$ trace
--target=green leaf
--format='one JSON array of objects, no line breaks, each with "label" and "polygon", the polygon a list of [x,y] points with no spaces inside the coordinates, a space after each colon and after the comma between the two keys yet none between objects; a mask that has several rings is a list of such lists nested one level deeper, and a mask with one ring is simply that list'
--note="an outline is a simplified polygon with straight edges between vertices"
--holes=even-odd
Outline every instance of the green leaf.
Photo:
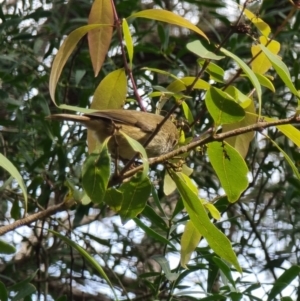
[{"label": "green leaf", "polygon": [[245,73],[248,77],[252,83],[255,89],[256,89],[256,93],[258,98],[259,104],[259,116],[261,116],[262,95],[262,90],[259,82],[255,74],[248,66],[244,61],[232,53],[227,50],[223,48],[219,49],[226,55],[232,58],[240,67]]},{"label": "green leaf", "polygon": [[276,296],[282,292],[291,282],[299,276],[300,270],[300,266],[292,266],[283,273],[275,282],[268,296],[268,301],[274,300]]},{"label": "green leaf", "polygon": [[233,287],[235,288],[235,283],[233,279],[231,274],[231,270],[225,262],[224,264],[224,261],[217,257],[212,257],[213,260],[222,272],[226,278],[227,278]]},{"label": "green leaf", "polygon": [[225,260],[231,264],[241,273],[241,268],[238,263],[237,258],[231,246],[231,244],[227,237],[211,222],[203,205],[197,194],[197,189],[194,185],[191,179],[187,176],[181,173],[170,172],[175,182],[176,182],[178,190],[182,198],[185,208],[187,211],[192,222],[199,232],[207,241],[209,245],[215,253]]},{"label": "green leaf", "polygon": [[1,240],[0,241],[0,254],[14,254],[16,251],[15,247],[14,247],[11,245]]},{"label": "green leaf", "polygon": [[10,173],[13,178],[15,178],[19,185],[23,193],[24,199],[24,203],[25,215],[27,212],[27,205],[28,201],[27,196],[27,190],[22,178],[20,174],[14,165],[5,157],[0,153],[0,166],[4,168],[6,171]]},{"label": "green leaf", "polygon": [[142,178],[146,178],[149,170],[149,164],[147,154],[144,147],[137,141],[132,138],[126,134],[121,130],[119,130],[119,132],[127,141],[133,150],[141,155],[141,159],[143,163],[143,169]]},{"label": "green leaf", "polygon": [[266,136],[272,143],[283,155],[288,163],[292,169],[297,178],[300,180],[300,174],[297,167],[295,165],[291,158],[290,158],[285,151],[281,148],[280,147],[277,143],[268,136],[266,134]]},{"label": "green leaf", "polygon": [[152,229],[144,224],[141,220],[137,218],[133,218],[133,220],[137,225],[138,226],[149,236],[153,238],[157,241],[165,245],[167,245],[171,246],[173,250],[177,250],[178,249],[174,247],[168,239],[162,236]]},{"label": "green leaf", "polygon": [[201,237],[201,235],[191,220],[190,220],[186,223],[184,231],[181,238],[181,253],[180,251],[181,256],[180,261],[181,265],[183,268],[187,268],[186,264],[189,262],[192,252],[194,252],[200,241]]},{"label": "green leaf", "polygon": [[257,78],[261,85],[267,88],[273,92],[275,93],[275,88],[272,82],[265,76],[261,74],[257,73],[254,74],[258,77]]},{"label": "green leaf", "polygon": [[241,194],[248,186],[248,181],[247,177],[248,169],[246,164],[244,160],[237,150],[236,150],[227,143],[225,142],[222,143],[218,142],[213,142],[208,144],[208,156],[211,163],[214,169],[217,174],[222,186],[226,193],[228,198],[228,201],[232,203],[238,200]]},{"label": "green leaf", "polygon": [[195,54],[200,57],[205,59],[214,60],[220,60],[224,58],[224,56],[219,56],[212,52],[206,49],[199,40],[197,40],[192,42],[191,42],[186,45],[187,49]]},{"label": "green leaf", "polygon": [[121,208],[121,207],[124,197],[123,193],[119,190],[115,188],[111,188],[107,189],[103,200],[110,208],[116,212],[118,212]]},{"label": "green leaf", "polygon": [[180,274],[178,273],[172,273],[170,269],[169,263],[165,257],[161,255],[155,255],[151,257],[153,259],[160,265],[165,274],[166,278],[170,281],[176,281]]},{"label": "green leaf", "polygon": [[99,153],[94,153],[90,154],[85,163],[83,167],[82,178],[82,184],[84,189],[86,193],[92,201],[92,202],[97,204],[101,203],[104,197],[107,187],[110,175],[110,157],[108,152],[107,143],[108,140],[105,140]]},{"label": "green leaf", "polygon": [[245,112],[242,107],[238,104],[227,94],[219,89],[215,88],[216,87],[211,87],[207,92],[205,98],[205,102],[208,110],[217,125],[226,124],[237,122],[241,120],[245,117]]},{"label": "green leaf", "polygon": [[[300,131],[292,125],[288,124],[289,125],[280,125],[275,127],[280,131],[294,143],[299,147],[300,147]],[[277,119],[273,118],[265,117],[263,118],[267,121],[274,121]]]},{"label": "green leaf", "polygon": [[[183,91],[185,91],[189,86],[193,84],[196,78],[194,77],[185,77],[178,80],[173,81],[172,83],[167,86],[167,90],[176,93]],[[207,90],[210,88],[210,84],[205,81],[201,79],[197,79],[197,80],[194,86],[193,85],[193,89],[200,89]]]},{"label": "green leaf", "polygon": [[141,11],[138,12],[133,14],[128,18],[136,18],[138,17],[161,21],[164,22],[187,28],[194,31],[205,38],[209,41],[206,35],[200,29],[190,22],[182,17],[170,11],[163,10],[159,9],[150,9]]},{"label": "green leaf", "polygon": [[0,280],[0,300],[3,301],[8,301],[8,294],[6,288],[6,287]]},{"label": "green leaf", "polygon": [[122,183],[119,190],[123,195],[123,200],[119,212],[122,218],[126,221],[134,217],[135,217],[143,211],[146,205],[151,192],[151,183],[149,179],[143,177],[142,172],[139,172],[134,176],[127,182]]},{"label": "green leaf", "polygon": [[47,230],[51,233],[52,233],[58,237],[70,246],[79,252],[80,255],[98,272],[100,276],[104,278],[110,287],[114,295],[116,300],[118,300],[118,298],[115,291],[113,286],[108,277],[97,260],[96,260],[86,251],[80,246],[76,243],[64,235],[52,230]]},{"label": "green leaf", "polygon": [[[239,135],[233,136],[226,139],[225,140],[225,141],[237,150],[243,158],[245,158],[248,152],[250,143],[253,139],[254,137],[254,131],[246,133]],[[257,117],[255,113],[255,106],[253,101],[251,99],[249,106],[245,108],[244,107],[246,115],[244,119],[236,123],[229,124],[225,125],[222,126],[222,132],[224,133],[229,131],[233,131],[239,128],[251,125],[256,123],[257,121]]]},{"label": "green leaf", "polygon": [[295,96],[299,98],[300,96],[299,92],[297,90],[293,84],[292,81],[289,71],[287,67],[278,56],[274,54],[267,48],[263,45],[261,44],[259,45],[261,49],[265,54],[270,61],[273,67],[279,76],[285,84]]},{"label": "green leaf", "polygon": [[[126,19],[123,19],[122,22],[122,26],[123,34],[125,42],[125,43],[127,50],[129,59],[130,69],[132,69],[133,55],[133,42],[129,28],[128,24]],[[111,4],[110,5],[111,7]]]},{"label": "green leaf", "polygon": [[91,108],[96,110],[109,109],[120,109],[123,105],[125,101],[127,93],[127,80],[124,68],[119,69],[115,70],[107,75],[105,77],[100,83],[96,89],[94,93],[93,102],[92,100]]},{"label": "green leaf", "polygon": [[[205,70],[205,72],[206,72],[210,75],[211,79],[215,81],[220,83],[224,83],[224,79],[225,71],[219,66],[212,62],[210,62]],[[207,60],[202,59],[198,59],[197,62],[201,67],[203,66],[206,61]]]},{"label": "green leaf", "polygon": [[25,283],[20,289],[17,293],[11,300],[11,301],[15,301],[22,300],[27,296],[31,295],[36,291],[36,287],[30,283]]}]

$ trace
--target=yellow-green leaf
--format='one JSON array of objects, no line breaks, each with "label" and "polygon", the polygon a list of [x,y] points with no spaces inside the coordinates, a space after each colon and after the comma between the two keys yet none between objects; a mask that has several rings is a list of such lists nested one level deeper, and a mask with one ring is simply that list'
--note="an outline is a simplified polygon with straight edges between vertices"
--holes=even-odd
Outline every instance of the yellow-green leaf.
[{"label": "yellow-green leaf", "polygon": [[202,30],[201,30],[196,26],[187,20],[180,16],[170,11],[163,10],[159,9],[149,9],[147,10],[140,11],[138,12],[133,14],[128,18],[138,18],[138,17],[150,19],[160,21],[179,26],[187,28],[194,31],[205,38],[208,42],[209,40]]},{"label": "yellow-green leaf", "polygon": [[218,210],[213,204],[209,203],[205,202],[207,203],[204,203],[204,207],[208,210],[212,217],[217,220],[220,220],[221,216],[220,212]]},{"label": "yellow-green leaf", "polygon": [[208,149],[207,151],[209,159],[214,169],[217,174],[222,186],[225,191],[227,195],[228,201],[232,203],[237,201],[242,193],[248,186],[248,180],[247,176],[248,170],[247,166],[244,160],[237,150],[232,147],[226,142],[213,142],[208,144]]},{"label": "yellow-green leaf", "polygon": [[125,43],[127,50],[129,59],[130,69],[132,69],[133,55],[133,42],[129,28],[128,24],[126,19],[123,19],[122,22],[123,35],[124,37]]},{"label": "yellow-green leaf", "polygon": [[55,92],[57,84],[63,68],[75,47],[82,37],[86,34],[91,30],[109,26],[111,25],[97,24],[92,25],[88,25],[80,27],[70,33],[61,46],[58,51],[53,62],[50,74],[49,84],[49,88],[50,96],[53,102],[57,105],[55,101]]},{"label": "yellow-green leaf", "polygon": [[114,287],[103,269],[97,260],[92,256],[85,250],[80,246],[72,240],[70,239],[66,236],[57,232],[52,230],[47,230],[51,233],[52,233],[73,248],[78,251],[78,252],[85,260],[87,262],[103,277],[108,284],[112,291],[115,297],[115,300],[118,300]]},{"label": "yellow-green leaf", "polygon": [[28,201],[27,194],[27,190],[24,182],[19,172],[13,164],[4,156],[0,153],[0,166],[5,169],[8,173],[10,173],[13,178],[15,178],[19,185],[23,193],[24,199],[24,207],[25,211],[24,214],[28,213],[27,212],[27,205]]},{"label": "yellow-green leaf", "polygon": [[234,54],[223,48],[221,48],[221,52],[230,57],[236,62],[245,73],[248,77],[252,83],[255,89],[256,89],[256,93],[258,98],[259,104],[259,116],[261,115],[262,95],[262,91],[261,86],[258,80],[253,71],[249,68],[247,64],[237,56]]},{"label": "yellow-green leaf", "polygon": [[[243,12],[247,17],[253,24],[261,33],[263,36],[268,37],[271,32],[271,29],[268,24],[264,22],[261,18],[258,17],[249,10],[248,9],[244,9]],[[243,6],[239,5],[240,8],[243,8],[241,7]]]},{"label": "yellow-green leaf", "polygon": [[[259,45],[253,45],[251,48],[251,52],[253,57],[257,55],[260,51],[260,54],[255,58],[251,64],[252,70],[257,74],[261,74],[261,75],[267,72],[272,66],[271,62],[270,61],[267,57],[262,51]],[[267,48],[275,55],[279,52],[280,48],[280,43],[274,40],[273,40],[268,44]],[[259,37],[259,40],[262,45],[266,45],[268,43],[268,39],[263,36]]]},{"label": "yellow-green leaf", "polygon": [[[182,92],[180,91],[184,91],[191,85],[192,85],[195,79],[195,77],[185,77],[178,80],[173,81],[166,89],[175,93]],[[202,79],[198,79],[193,87],[193,89],[200,89],[207,90],[210,88],[210,84],[203,80]]]},{"label": "yellow-green leaf", "polygon": [[176,184],[179,192],[182,198],[185,208],[187,211],[191,220],[196,228],[199,232],[207,241],[209,245],[213,250],[217,254],[222,258],[234,266],[237,270],[241,272],[241,268],[238,263],[236,255],[233,250],[230,242],[226,236],[212,223],[208,217],[207,213],[201,201],[195,192],[194,186],[191,179],[187,176],[181,173],[176,173],[172,171],[171,172],[172,177]]},{"label": "yellow-green leaf", "polygon": [[221,90],[214,87],[211,87],[207,92],[205,98],[205,102],[208,110],[217,125],[226,124],[237,122],[241,120],[245,117],[245,112],[243,108],[237,103],[226,93]]},{"label": "yellow-green leaf", "polygon": [[88,24],[109,24],[112,26],[106,27],[101,27],[97,29],[92,30],[88,32],[88,38],[89,50],[94,71],[95,77],[97,76],[101,68],[104,61],[109,48],[112,36],[114,23],[114,19],[112,5],[110,0],[94,0],[92,5],[91,10],[89,15]]},{"label": "yellow-green leaf", "polygon": [[82,178],[82,184],[85,191],[88,196],[89,196],[93,203],[97,203],[97,204],[101,203],[105,195],[110,175],[110,156],[107,148],[107,144],[108,138],[103,143],[101,148],[100,153],[94,153],[90,154],[85,163],[83,167]]},{"label": "yellow-green leaf", "polygon": [[123,194],[123,199],[119,211],[118,211],[120,215],[125,222],[130,219],[135,217],[143,211],[146,205],[151,192],[151,184],[149,178],[143,176],[143,172],[139,172],[128,181],[123,183],[118,190]]},{"label": "yellow-green leaf", "polygon": [[281,60],[278,56],[274,54],[267,48],[263,45],[261,44],[259,45],[261,49],[265,54],[272,64],[273,67],[279,76],[285,84],[295,96],[299,98],[300,94],[295,87],[292,82],[291,76],[289,71],[287,67]]},{"label": "yellow-green leaf", "polygon": [[[254,131],[235,136],[225,139],[225,141],[237,150],[243,158],[245,158],[248,152],[249,146],[254,137]],[[253,124],[257,123],[257,117],[255,113],[255,106],[252,100],[251,101],[250,105],[246,108],[245,109],[246,114],[244,119],[236,123],[229,124],[225,125],[222,126],[222,132],[226,132],[230,131]]]},{"label": "yellow-green leaf", "polygon": [[187,49],[195,54],[200,57],[205,59],[214,60],[220,60],[224,58],[224,56],[219,56],[212,52],[206,49],[199,40],[197,40],[192,42],[191,42],[186,45]]},{"label": "yellow-green leaf", "polygon": [[183,268],[187,268],[186,264],[189,262],[192,253],[196,248],[198,245],[201,238],[201,235],[194,225],[194,223],[190,220],[186,223],[184,231],[181,238],[181,250],[180,254],[181,256],[180,261],[181,265]]},{"label": "yellow-green leaf", "polygon": [[[289,125],[282,125],[276,126],[278,129],[280,131],[294,143],[299,147],[300,147],[300,131],[292,125],[288,124]],[[268,121],[274,121],[277,119],[273,118],[264,117],[265,120]]]},{"label": "yellow-green leaf", "polygon": [[133,139],[126,134],[122,131],[120,130],[119,132],[127,141],[133,150],[141,155],[141,159],[143,163],[143,168],[144,166],[143,173],[142,171],[143,178],[146,178],[149,170],[149,164],[147,154],[144,147],[137,141]]}]

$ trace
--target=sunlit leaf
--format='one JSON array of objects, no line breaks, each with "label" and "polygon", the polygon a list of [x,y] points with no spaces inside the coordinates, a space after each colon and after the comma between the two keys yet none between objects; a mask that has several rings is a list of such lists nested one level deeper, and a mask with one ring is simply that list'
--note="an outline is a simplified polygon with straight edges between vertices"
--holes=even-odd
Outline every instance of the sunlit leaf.
[{"label": "sunlit leaf", "polygon": [[123,18],[122,23],[123,34],[125,42],[125,43],[127,50],[129,59],[130,69],[132,69],[133,55],[133,42],[129,28],[128,24],[125,18],[124,20]]},{"label": "sunlit leaf", "polygon": [[[243,158],[245,158],[248,152],[250,143],[253,139],[254,137],[254,132],[252,131],[253,132],[248,132],[240,135],[236,135],[225,139],[225,141],[237,150]],[[247,126],[253,124],[257,123],[257,117],[255,113],[255,106],[253,102],[252,100],[249,106],[245,108],[245,112],[246,114],[244,119],[238,122],[230,124],[223,125],[222,128],[222,133],[226,132],[233,131],[236,129]]]},{"label": "sunlit leaf", "polygon": [[208,110],[217,125],[233,123],[242,120],[245,116],[245,112],[241,106],[237,103],[223,91],[212,86],[207,92],[205,98],[205,102]]},{"label": "sunlit leaf", "polygon": [[[265,73],[272,67],[272,65],[270,61],[267,57],[261,50],[260,46],[258,45],[253,45],[251,48],[251,52],[253,57],[257,55],[260,51],[260,53],[253,61],[251,65],[252,69],[255,73],[255,74],[259,74],[263,75]],[[280,43],[274,40],[273,40],[268,44],[267,48],[275,55],[279,52],[280,48]],[[259,36],[259,40],[262,45],[266,45],[269,41],[265,37],[261,36],[260,38]]]},{"label": "sunlit leaf", "polygon": [[171,172],[172,176],[176,184],[185,206],[191,220],[196,228],[199,232],[207,241],[209,245],[213,250],[217,254],[222,258],[234,266],[237,270],[241,272],[241,269],[238,262],[229,240],[210,220],[201,201],[198,197],[197,193],[197,189],[194,185],[189,177],[181,173]]},{"label": "sunlit leaf", "polygon": [[23,193],[24,198],[24,202],[25,214],[27,211],[27,205],[28,201],[27,194],[27,190],[24,182],[19,172],[13,164],[4,156],[0,153],[0,166],[6,170],[18,183]]},{"label": "sunlit leaf", "polygon": [[248,169],[246,164],[244,160],[238,151],[225,142],[222,143],[218,142],[213,142],[208,144],[208,149],[207,151],[209,159],[214,169],[217,174],[222,186],[226,193],[228,198],[228,202],[236,202],[239,198],[241,194],[248,186],[248,181],[247,177]]},{"label": "sunlit leaf", "polygon": [[267,48],[263,45],[261,44],[259,45],[261,49],[265,54],[272,64],[273,67],[279,76],[285,84],[295,96],[300,97],[300,94],[295,87],[292,82],[291,76],[289,71],[287,67],[280,59],[277,55],[275,55]]},{"label": "sunlit leaf", "polygon": [[179,26],[186,28],[187,28],[194,31],[203,37],[208,40],[207,36],[206,36],[202,30],[201,30],[196,26],[187,20],[180,16],[170,11],[163,10],[159,9],[149,9],[147,10],[140,11],[138,12],[133,14],[128,18],[138,18],[138,17],[150,19],[160,21]]},{"label": "sunlit leaf", "polygon": [[255,89],[256,89],[256,93],[258,98],[259,104],[259,116],[261,115],[262,97],[262,91],[261,86],[255,74],[248,66],[244,61],[234,54],[223,48],[219,49],[226,55],[232,58],[240,67],[245,73],[248,77],[252,83]]},{"label": "sunlit leaf", "polygon": [[[262,34],[263,36],[268,37],[271,32],[271,29],[267,23],[266,23],[260,18],[256,15],[251,12],[251,11],[247,9],[243,9],[243,12],[247,17],[253,24]],[[241,5],[237,5],[241,8],[242,10],[242,6]]]},{"label": "sunlit leaf", "polygon": [[212,52],[206,49],[199,40],[197,40],[186,44],[187,49],[195,54],[200,57],[205,59],[216,60],[220,60],[224,58],[224,56],[219,56]]},{"label": "sunlit leaf", "polygon": [[191,220],[186,223],[184,231],[181,238],[181,249],[180,256],[181,254],[180,261],[181,265],[183,268],[187,268],[186,264],[188,263],[192,254],[195,250],[198,245],[201,238],[201,235],[194,225],[194,224]]}]

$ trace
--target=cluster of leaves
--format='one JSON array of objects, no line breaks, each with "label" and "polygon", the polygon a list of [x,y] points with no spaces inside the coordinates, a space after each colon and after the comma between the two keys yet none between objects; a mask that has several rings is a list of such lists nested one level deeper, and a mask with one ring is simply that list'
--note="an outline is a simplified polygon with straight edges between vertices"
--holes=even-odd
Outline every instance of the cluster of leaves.
[{"label": "cluster of leaves", "polygon": [[[207,292],[212,294],[216,276],[220,271],[224,278],[224,289],[204,299],[209,300],[230,297],[238,300],[244,296],[255,298],[249,294],[256,286],[250,286],[241,293],[237,287],[238,282],[234,281],[228,265],[232,265],[238,272],[242,271],[229,239],[214,223],[212,219],[219,220],[222,206],[234,203],[251,193],[249,186],[255,189],[254,180],[249,185],[249,172],[254,179],[259,173],[249,169],[250,164],[246,160],[255,131],[260,132],[271,145],[281,153],[298,180],[300,176],[292,156],[263,131],[272,126],[296,145],[300,147],[299,132],[291,123],[299,123],[298,110],[300,96],[286,64],[279,58],[280,43],[275,41],[276,33],[270,38],[271,28],[263,20],[248,10],[245,5],[239,8],[258,31],[259,36],[253,40],[250,59],[248,63],[226,48],[226,38],[220,47],[212,45],[204,32],[187,20],[170,11],[154,9],[141,10],[120,21],[113,3],[101,0],[93,3],[87,25],[77,28],[69,34],[59,48],[52,65],[49,81],[50,95],[54,104],[59,108],[85,113],[91,111],[71,104],[56,104],[56,94],[68,101],[72,79],[78,85],[83,85],[84,71],[77,69],[73,79],[68,78],[64,92],[56,91],[64,67],[76,47],[80,50],[80,44],[84,36],[88,34],[89,53],[95,77],[104,69],[106,74],[94,90],[89,86],[87,96],[94,96],[90,108],[94,110],[120,108],[126,101],[129,106],[134,106],[131,99],[125,99],[129,93],[133,92],[142,110],[145,103],[152,104],[159,98],[157,110],[165,109],[171,114],[181,108],[189,124],[190,130],[186,137],[182,132],[180,144],[172,153],[153,159],[148,159],[142,146],[126,136],[133,149],[142,155],[142,165],[130,171],[124,168],[115,183],[119,184],[124,178],[135,175],[128,181],[114,187],[109,180],[112,172],[109,154],[105,143],[95,152],[95,140],[88,132],[89,158],[82,157],[83,145],[77,145],[71,152],[73,159],[68,159],[68,151],[54,144],[53,151],[59,158],[55,173],[34,179],[26,186],[26,164],[30,163],[30,171],[39,166],[40,162],[46,162],[46,156],[40,155],[34,161],[28,159],[22,168],[24,176],[14,166],[22,167],[16,161],[1,157],[1,165],[17,180],[24,195],[24,210],[31,212],[36,205],[28,201],[27,190],[31,191],[35,180],[41,182],[42,193],[36,191],[30,195],[34,200],[37,195],[37,205],[47,207],[51,193],[55,193],[54,201],[63,203],[62,209],[71,208],[74,200],[78,203],[74,221],[74,229],[81,224],[86,213],[96,204],[104,211],[107,205],[118,213],[125,222],[131,219],[151,237],[165,246],[164,255],[169,251],[176,252],[178,248],[174,243],[179,243],[177,235],[172,234],[172,227],[167,227],[165,220],[177,225],[186,224],[180,242],[181,267],[172,272],[164,256],[154,257],[164,272],[143,273],[143,277],[151,296],[162,297],[161,288],[168,282],[172,283],[172,288],[166,292],[166,298],[170,300],[176,289],[184,289],[180,284],[191,271],[201,270],[200,264],[189,265],[190,271],[185,271],[193,252],[208,262],[208,277]],[[132,32],[137,18],[145,18],[187,28],[201,36],[186,44],[187,51],[196,55],[193,62],[200,70],[195,76],[179,72],[163,70],[157,67],[147,67],[136,73],[134,64],[139,43]],[[71,239],[43,225],[44,229],[77,250],[93,268],[95,273],[105,279],[118,300],[118,295],[107,271],[85,250]],[[263,96],[269,93],[280,93],[288,90],[292,100],[289,116],[279,116],[266,111]],[[187,159],[180,172],[169,168],[165,170],[163,188],[155,189],[148,176],[149,166],[172,159],[172,165],[179,163],[175,156],[180,155]],[[207,151],[208,162],[204,157],[203,161],[211,176],[214,172],[218,178],[206,182],[207,191],[203,191],[196,174],[191,178],[191,166],[202,166],[196,162]],[[294,266],[287,270],[277,281],[269,293],[270,301],[289,283],[298,275],[299,269]],[[79,179],[65,182],[66,160],[70,160],[70,167],[84,162],[81,186]],[[105,58],[120,50],[124,67],[111,71],[104,68]],[[176,188],[179,193],[175,206],[168,215],[160,204],[160,198],[171,195]],[[17,285],[22,288],[14,299],[31,295],[36,289],[30,284],[35,274]],[[167,77],[166,83],[152,86],[152,91],[142,99],[138,93],[141,88],[146,89],[149,81],[158,76]],[[223,60],[232,61],[236,72],[232,79],[227,79],[225,69],[220,66]],[[47,126],[48,136],[60,136],[60,127],[56,125]],[[20,220],[19,202],[15,200],[11,216]],[[160,28],[160,38],[168,44],[168,30]],[[197,247],[203,236],[210,249]],[[3,241],[2,251],[8,253],[15,252]],[[159,229],[154,230],[146,224],[142,218],[146,218]],[[119,47],[113,45],[114,28],[119,41]],[[156,205],[152,209],[147,203],[150,194]],[[86,233],[93,241],[103,244],[102,240]],[[275,78],[281,79],[285,89],[275,83]],[[235,85],[237,78],[243,82],[239,89]],[[44,166],[50,168],[54,163],[53,159]],[[222,190],[226,193],[222,198],[216,197]],[[157,179],[162,178],[162,173],[157,169]],[[18,226],[28,222],[25,217]],[[73,263],[72,270],[81,269]],[[213,202],[209,189],[213,189]],[[267,74],[272,66],[274,73]],[[17,291],[14,285],[8,290]],[[50,113],[47,106],[43,113]],[[297,9],[295,5],[291,12],[295,13]],[[157,278],[153,283],[147,279]],[[41,248],[42,238],[37,243]],[[44,148],[49,147],[49,139]],[[59,144],[65,143],[62,137]],[[200,134],[199,139],[192,138]],[[167,233],[166,238],[160,232]],[[2,233],[7,233],[4,226]],[[207,196],[199,198],[199,194]],[[239,19],[234,27],[239,25]]]}]

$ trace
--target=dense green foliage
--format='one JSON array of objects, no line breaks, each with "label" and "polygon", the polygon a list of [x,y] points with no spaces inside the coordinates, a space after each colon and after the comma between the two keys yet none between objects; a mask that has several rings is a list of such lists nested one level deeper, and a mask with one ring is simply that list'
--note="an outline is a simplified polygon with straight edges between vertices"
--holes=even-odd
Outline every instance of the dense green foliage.
[{"label": "dense green foliage", "polygon": [[[82,179],[82,168],[88,156],[86,143],[87,135],[83,127],[71,123],[61,124],[44,120],[49,114],[61,112],[52,101],[49,92],[50,73],[54,58],[62,43],[71,32],[87,24],[92,4],[88,0],[49,3],[42,1],[5,1],[0,8],[0,146],[1,160],[9,160],[20,174],[27,191],[27,203],[15,173],[10,176],[11,167],[0,168],[0,230],[12,223],[12,228],[0,237],[0,300],[150,300],[278,300],[282,297],[299,299],[299,204],[300,186],[297,178],[300,159],[299,148],[299,132],[296,124],[291,135],[275,127],[257,128],[252,142],[242,142],[245,160],[235,152],[234,147],[218,148],[217,142],[195,148],[186,155],[185,164],[194,171],[189,177],[171,170],[167,176],[166,164],[150,165],[150,181],[143,179],[143,184],[151,193],[146,206],[130,215],[115,212],[121,193],[128,201],[131,182],[124,182],[117,192],[110,187],[104,202],[88,202],[87,198],[82,198],[82,185],[88,186],[89,178]],[[215,85],[208,93],[204,87],[181,91],[164,105],[163,113],[170,111],[178,100],[186,99],[185,112],[179,104],[174,113],[176,119],[187,118],[187,107],[195,120],[195,124],[184,127],[186,142],[204,134],[209,136],[214,128],[219,111],[214,99],[233,102],[221,89],[228,83],[255,101],[249,112],[261,109],[262,123],[269,117],[283,119],[293,116],[299,106],[298,100],[288,83],[283,81],[279,71],[274,68],[267,71],[275,90],[262,87],[261,107],[257,91],[252,92],[253,81],[245,76],[234,77],[239,67],[236,60],[230,59],[229,51],[247,65],[252,56],[250,48],[261,35],[251,21],[243,17],[238,26],[233,26],[240,16],[239,1],[148,1],[114,1],[119,20],[139,11],[155,8],[161,8],[180,15],[194,24],[205,33],[210,42],[191,30],[148,19],[127,19],[134,43],[132,72],[137,88],[128,80],[126,109],[141,108],[137,100],[138,92],[147,111],[155,111],[159,97],[149,97],[149,93],[165,91],[175,79],[149,69],[154,67],[180,78],[197,76],[201,68],[191,42],[198,40],[212,53],[226,58],[212,61],[225,71],[225,81],[212,81],[209,72],[201,74],[201,79]],[[63,69],[55,90],[57,103],[88,109],[98,84],[111,72],[126,66],[118,33],[114,30],[106,58],[97,77],[91,62],[87,36],[81,38]],[[289,70],[289,79],[296,90],[300,90],[299,13],[289,0],[274,1],[252,2],[246,7],[269,24],[274,38],[280,45],[279,55]],[[229,194],[221,174],[227,167],[218,171],[218,160],[223,154],[236,190]],[[209,223],[210,231],[199,243],[200,235],[196,223],[196,219]],[[241,120],[246,112],[234,106],[225,118]],[[17,222],[41,212],[47,212],[20,228]],[[195,213],[189,202],[198,201],[197,194],[206,204]],[[234,256],[229,251],[229,240],[243,271],[240,275]],[[169,195],[164,194],[175,182],[178,190]],[[181,245],[186,247],[186,260],[180,257]],[[241,127],[256,123],[256,116]],[[133,180],[138,182],[142,176],[138,174]],[[139,192],[138,198],[142,200],[143,188]],[[221,212],[221,219],[216,222],[219,213],[215,207]],[[195,183],[200,190],[193,193]],[[218,51],[219,43],[225,51]],[[104,162],[109,162],[104,153]],[[190,261],[189,252],[194,252]],[[108,198],[116,201],[110,204]]]}]

